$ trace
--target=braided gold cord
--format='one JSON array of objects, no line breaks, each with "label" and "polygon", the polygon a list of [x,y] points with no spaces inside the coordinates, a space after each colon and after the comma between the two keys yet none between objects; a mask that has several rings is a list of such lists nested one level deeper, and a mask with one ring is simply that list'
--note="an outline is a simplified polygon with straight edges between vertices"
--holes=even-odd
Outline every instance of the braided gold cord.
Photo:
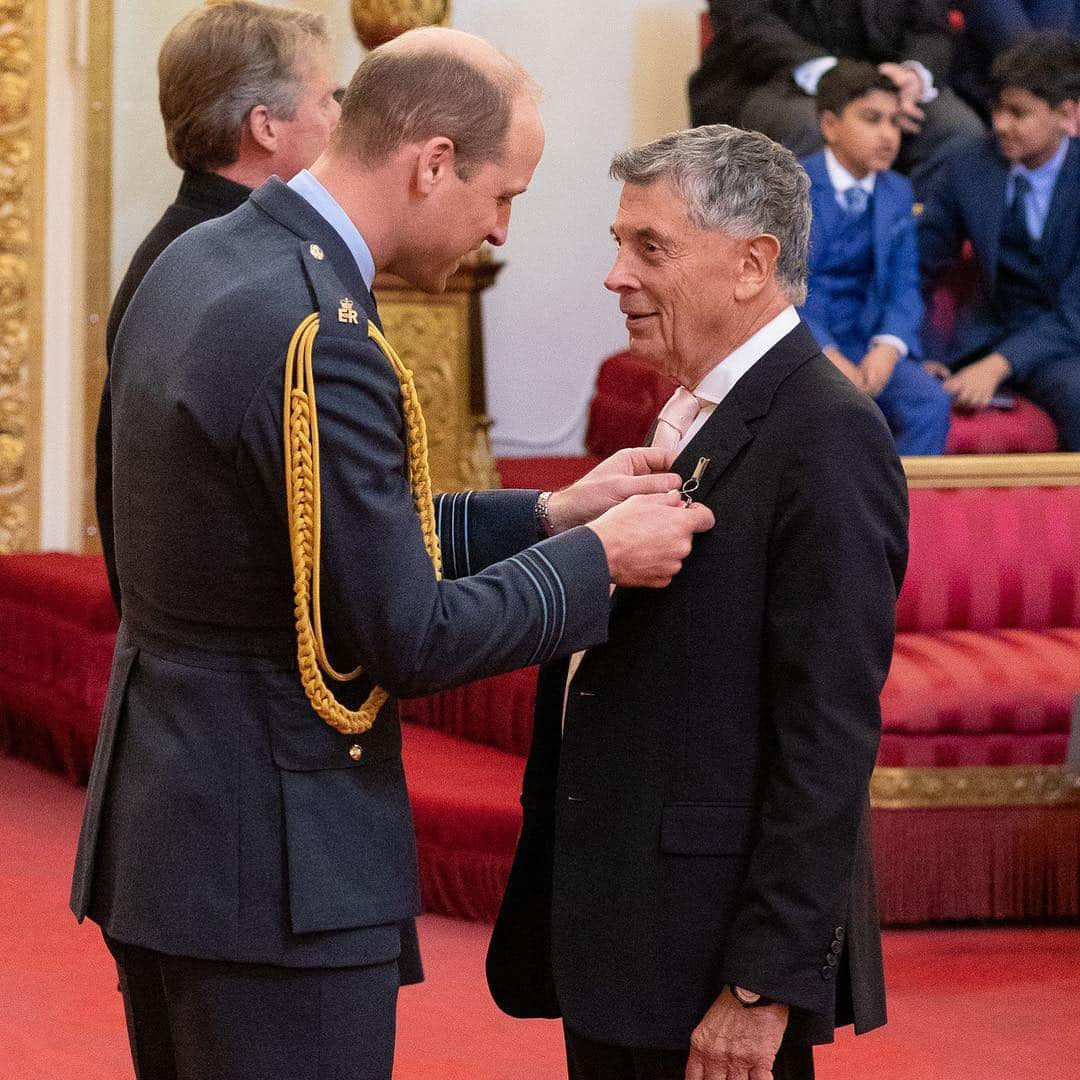
[{"label": "braided gold cord", "polygon": [[[320,325],[318,312],[302,320],[290,342],[285,365],[283,419],[287,511],[294,580],[294,609],[297,637],[297,656],[302,685],[314,711],[341,734],[361,735],[371,728],[388,695],[376,685],[358,710],[351,710],[339,703],[325,681],[323,671],[337,681],[352,681],[362,672],[361,666],[348,673],[338,673],[328,661],[322,628],[320,572],[321,552],[321,492],[317,411],[312,365],[313,345]],[[428,465],[426,428],[412,374],[373,323],[368,322],[368,332],[392,366],[400,383],[406,434],[407,462],[411,492],[420,521],[425,548],[432,562],[436,579],[441,577],[441,561]]]}]

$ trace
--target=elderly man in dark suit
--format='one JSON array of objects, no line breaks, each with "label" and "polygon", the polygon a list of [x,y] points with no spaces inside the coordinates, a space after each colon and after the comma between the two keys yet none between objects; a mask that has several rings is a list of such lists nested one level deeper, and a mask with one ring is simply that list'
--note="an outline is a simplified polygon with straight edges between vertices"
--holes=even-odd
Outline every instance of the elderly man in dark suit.
[{"label": "elderly man in dark suit", "polygon": [[[184,171],[177,196],[136,250],[110,308],[106,331],[106,356],[110,361],[116,334],[132,297],[154,260],[175,239],[199,223],[231,212],[273,174],[287,180],[314,162],[326,146],[341,111],[335,98],[329,37],[324,19],[316,14],[242,0],[231,0],[188,13],[167,35],[158,57],[159,98],[169,156]],[[121,608],[113,545],[111,432],[111,404],[107,380],[100,405],[96,439],[95,501],[101,541],[113,600]]]},{"label": "elderly man in dark suit", "polygon": [[718,125],[675,134],[616,156],[611,173],[625,183],[613,228],[618,253],[605,285],[618,294],[633,352],[681,384],[655,424],[654,445],[674,446],[688,497],[708,505],[719,524],[697,542],[679,577],[663,592],[616,588],[607,643],[545,668],[538,690],[534,739],[524,778],[522,835],[489,953],[488,976],[496,1002],[513,1015],[563,1016],[572,1080],[757,1080],[813,1076],[811,1044],[832,1041],[834,1026],[853,1023],[860,1032],[885,1023],[884,992],[868,830],[868,786],[880,732],[879,694],[891,661],[895,604],[906,560],[907,486],[887,428],[875,404],[832,366],[794,309],[805,297],[810,212],[807,177],[791,153],[761,135]]},{"label": "elderly man in dark suit", "polygon": [[689,84],[691,111],[694,124],[724,122],[763,132],[805,157],[822,147],[814,99],[818,80],[840,57],[873,62],[901,88],[904,136],[896,169],[910,175],[919,197],[945,149],[957,139],[976,136],[983,130],[977,115],[942,82],[950,64],[951,46],[943,0],[709,0],[716,32]]},{"label": "elderly man in dark suit", "polygon": [[705,507],[684,508],[663,450],[625,451],[564,492],[481,492],[431,499],[425,434],[411,375],[382,336],[370,283],[379,268],[438,292],[468,250],[507,239],[511,202],[528,187],[544,141],[534,90],[522,69],[476,37],[434,28],[408,34],[369,55],[351,82],[331,147],[288,185],[273,177],[233,213],[190,230],[157,259],[134,297],[117,336],[110,378],[114,420],[116,559],[123,614],[77,857],[71,907],[98,922],[118,963],[138,1080],[389,1080],[398,985],[421,978],[414,920],[420,906],[415,849],[393,697],[421,694],[596,644],[606,636],[610,584],[666,586],[712,514]]}]

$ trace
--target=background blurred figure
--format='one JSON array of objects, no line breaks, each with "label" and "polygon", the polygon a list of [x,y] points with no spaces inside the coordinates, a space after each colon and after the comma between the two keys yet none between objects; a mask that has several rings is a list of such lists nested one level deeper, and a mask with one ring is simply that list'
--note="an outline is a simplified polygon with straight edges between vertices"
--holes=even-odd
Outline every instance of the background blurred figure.
[{"label": "background blurred figure", "polygon": [[[169,156],[184,171],[177,197],[137,249],[116,294],[108,317],[106,347],[109,360],[120,322],[138,286],[154,260],[176,238],[195,225],[230,212],[244,202],[252,190],[274,174],[287,181],[322,153],[341,113],[334,91],[328,32],[322,16],[243,0],[202,7],[183,18],[167,36],[158,58],[159,98]],[[112,594],[119,610],[120,598],[113,553],[111,439],[111,404],[106,380],[97,426],[95,498],[100,535]]]},{"label": "background blurred figure", "polygon": [[930,288],[939,275],[958,260],[965,241],[970,241],[979,270],[975,298],[960,308],[949,356],[944,385],[958,405],[972,409],[986,406],[1000,386],[1008,381],[1052,415],[1065,448],[1080,451],[1080,142],[1068,137],[1074,113],[1067,96],[1075,80],[1073,42],[1062,35],[1043,34],[1020,41],[996,59],[992,68],[994,134],[959,150],[947,161],[920,219],[919,233],[924,283]]},{"label": "background blurred figure", "polygon": [[892,429],[900,454],[929,455],[943,453],[950,423],[951,402],[938,381],[919,364],[919,331],[923,316],[912,188],[908,180],[889,169],[900,147],[900,93],[895,83],[869,63],[841,59],[819,82],[817,101],[826,148],[802,162],[811,180],[812,223],[807,301],[800,312],[831,361],[858,387],[877,401]]},{"label": "background blurred figure", "polygon": [[956,41],[953,68],[949,77],[950,84],[983,118],[989,120],[991,105],[990,69],[993,59],[1022,36],[1039,30],[1058,29],[1066,31],[1074,37],[1080,36],[1080,0],[967,0],[962,5],[964,26]]},{"label": "background blurred figure", "polygon": [[931,0],[709,0],[717,31],[689,85],[692,123],[726,122],[764,133],[788,146],[799,156],[809,155],[822,147],[814,99],[819,78],[842,57],[873,62],[900,87],[903,138],[897,168],[911,176],[918,195],[949,143],[960,137],[975,137],[983,128],[974,112],[941,82],[950,67],[951,43],[943,3]]}]

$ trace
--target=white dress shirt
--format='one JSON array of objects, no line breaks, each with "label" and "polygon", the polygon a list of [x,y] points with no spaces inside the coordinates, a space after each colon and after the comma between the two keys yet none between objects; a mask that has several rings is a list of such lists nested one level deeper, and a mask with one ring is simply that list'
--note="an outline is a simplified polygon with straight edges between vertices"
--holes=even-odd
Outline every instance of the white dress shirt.
[{"label": "white dress shirt", "polygon": [[702,403],[701,411],[685,432],[676,449],[681,452],[712,414],[716,407],[728,394],[743,375],[785,336],[795,329],[800,320],[794,306],[788,306],[741,345],[717,363],[691,391]]}]

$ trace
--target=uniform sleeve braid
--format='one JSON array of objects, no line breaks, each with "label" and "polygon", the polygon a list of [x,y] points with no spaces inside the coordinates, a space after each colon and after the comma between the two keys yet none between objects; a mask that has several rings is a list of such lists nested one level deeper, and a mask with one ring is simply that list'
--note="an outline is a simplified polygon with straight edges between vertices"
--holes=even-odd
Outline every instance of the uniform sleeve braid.
[{"label": "uniform sleeve braid", "polygon": [[[302,320],[290,342],[285,364],[283,420],[287,514],[294,579],[294,610],[297,638],[297,660],[302,684],[313,709],[325,722],[343,734],[356,735],[369,731],[388,695],[376,685],[358,710],[351,710],[339,703],[325,681],[323,672],[338,681],[353,681],[362,671],[361,666],[343,674],[335,670],[327,657],[322,627],[320,575],[321,515],[318,424],[312,363],[313,345],[320,325],[318,312]],[[428,465],[426,428],[411,371],[403,363],[375,325],[369,322],[368,332],[392,366],[400,384],[406,437],[408,475],[414,504],[419,517],[425,548],[432,562],[436,579],[441,578],[442,569]]]}]

